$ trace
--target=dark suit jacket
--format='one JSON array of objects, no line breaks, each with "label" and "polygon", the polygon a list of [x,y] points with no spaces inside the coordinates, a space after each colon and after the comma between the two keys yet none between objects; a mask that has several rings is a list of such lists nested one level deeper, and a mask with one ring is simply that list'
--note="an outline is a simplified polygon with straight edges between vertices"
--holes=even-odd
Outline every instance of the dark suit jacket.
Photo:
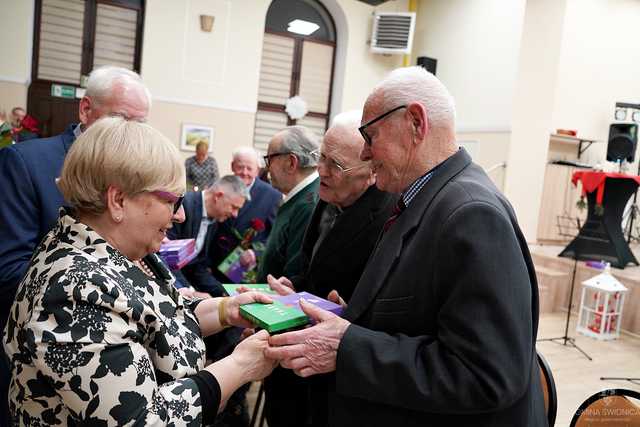
[{"label": "dark suit jacket", "polygon": [[[348,302],[371,254],[384,224],[391,215],[398,196],[378,190],[374,184],[351,206],[344,210],[337,218],[333,226],[318,247],[316,254],[312,257],[314,247],[318,238],[318,226],[327,203],[321,200],[317,204],[305,234],[302,247],[303,267],[303,274],[292,279],[296,291],[306,291],[324,298],[334,289]],[[292,394],[297,386],[298,393],[309,396],[308,410],[311,415],[312,426],[325,426],[327,422],[327,385],[328,375],[320,375],[287,384],[288,388],[280,391],[283,395]]]},{"label": "dark suit jacket", "polygon": [[26,271],[35,248],[55,223],[58,217],[58,211],[63,203],[63,198],[54,181],[59,177],[65,157],[75,138],[73,132],[74,125],[70,125],[63,134],[48,138],[30,140],[13,145],[0,150],[0,192],[2,199],[0,207],[0,327],[3,331],[19,282]]},{"label": "dark suit jacket", "polygon": [[246,202],[240,210],[238,214],[237,218],[231,218],[219,225],[215,239],[212,240],[212,245],[209,249],[211,254],[211,267],[216,277],[220,280],[230,280],[216,268],[232,250],[234,250],[240,242],[231,230],[234,228],[242,235],[250,226],[252,220],[257,218],[262,220],[265,225],[265,229],[254,237],[253,242],[266,242],[272,227],[275,220],[277,210],[282,201],[282,194],[268,183],[256,178],[250,192],[251,200]]},{"label": "dark suit jacket", "polygon": [[410,205],[383,236],[369,261],[344,314],[353,324],[347,329],[338,350],[334,392],[330,397],[330,426],[444,425],[503,426],[545,426],[544,405],[535,350],[538,319],[538,290],[533,266],[526,242],[517,224],[513,210],[482,170],[472,163],[467,153],[462,149],[439,167]]},{"label": "dark suit jacket", "polygon": [[315,256],[311,256],[318,237],[318,226],[327,203],[321,200],[317,204],[305,234],[302,247],[303,267],[303,274],[292,278],[296,291],[307,291],[326,299],[329,292],[335,288],[345,301],[349,300],[371,253],[374,248],[383,225],[390,216],[398,196],[380,191],[373,185],[351,206],[344,210],[337,218],[333,226],[319,246]]},{"label": "dark suit jacket", "polygon": [[[219,282],[212,276],[208,261],[210,248],[217,229],[217,222],[214,221],[208,228],[202,248],[197,257],[179,271],[172,271],[181,282],[186,278],[188,282],[195,288],[200,291],[208,292],[217,295],[220,291]],[[192,238],[196,240],[203,216],[202,192],[187,192],[183,201],[183,205],[185,212],[185,221],[182,223],[174,223],[172,228],[167,232],[167,236],[171,239],[187,239]]]}]

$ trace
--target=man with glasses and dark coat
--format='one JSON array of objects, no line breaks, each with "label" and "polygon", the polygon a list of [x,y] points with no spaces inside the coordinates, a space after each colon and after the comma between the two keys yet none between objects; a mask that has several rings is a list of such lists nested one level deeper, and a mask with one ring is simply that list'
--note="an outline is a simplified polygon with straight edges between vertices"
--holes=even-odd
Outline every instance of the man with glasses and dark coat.
[{"label": "man with glasses and dark coat", "polygon": [[[339,302],[339,296],[348,303],[386,220],[391,214],[398,196],[378,190],[375,184],[376,178],[370,161],[361,161],[359,156],[365,142],[358,131],[363,111],[350,111],[336,116],[325,135],[319,152],[318,171],[320,177],[319,200],[306,231],[302,247],[303,271],[300,275],[289,278],[282,277],[277,280],[270,276],[268,280],[272,287],[283,294],[295,291],[306,291],[318,296]],[[312,427],[326,426],[328,421],[327,394],[327,375],[322,375],[301,382],[304,386],[297,390],[288,390],[287,394],[298,393],[309,396],[308,411]]]},{"label": "man with glasses and dark coat", "polygon": [[[301,250],[304,233],[318,199],[319,178],[317,168],[319,141],[312,131],[302,126],[289,126],[273,136],[269,144],[267,154],[264,158],[273,186],[286,196],[278,210],[276,219],[268,239],[257,277],[258,283],[266,283],[267,275],[292,277],[303,273],[303,262]],[[288,392],[300,382],[292,372],[277,367],[271,375],[265,379],[265,411],[268,424],[272,427],[291,426],[305,426],[307,396]]]},{"label": "man with glasses and dark coat", "polygon": [[361,131],[366,142],[360,159],[371,161],[379,189],[402,194],[396,210],[389,218],[342,317],[301,301],[302,309],[317,323],[312,327],[270,337],[266,356],[279,359],[281,365],[304,377],[322,373],[332,373],[332,388],[329,394],[329,426],[380,426],[399,425],[414,427],[427,425],[543,427],[547,425],[535,348],[538,320],[538,292],[533,262],[511,206],[487,176],[456,143],[454,101],[439,79],[418,66],[395,70],[375,88],[365,103]]}]

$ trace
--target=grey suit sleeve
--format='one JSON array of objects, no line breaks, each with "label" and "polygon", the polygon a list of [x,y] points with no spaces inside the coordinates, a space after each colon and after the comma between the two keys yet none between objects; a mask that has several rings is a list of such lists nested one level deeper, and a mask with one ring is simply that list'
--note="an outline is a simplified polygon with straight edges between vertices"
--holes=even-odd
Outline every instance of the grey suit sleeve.
[{"label": "grey suit sleeve", "polygon": [[[336,393],[378,403],[420,411],[462,414],[494,411],[510,406],[526,392],[529,385],[533,351],[532,287],[526,263],[516,235],[508,217],[503,211],[487,203],[471,202],[456,210],[446,221],[432,247],[436,248],[433,277],[424,277],[424,286],[435,287],[439,305],[434,335],[411,336],[374,331],[355,325],[349,327],[341,342],[338,352],[336,378]],[[426,254],[401,254],[419,262]],[[433,318],[434,313],[420,314],[421,319]],[[420,274],[421,268],[417,266],[410,273]],[[414,309],[421,309],[418,301]]]}]

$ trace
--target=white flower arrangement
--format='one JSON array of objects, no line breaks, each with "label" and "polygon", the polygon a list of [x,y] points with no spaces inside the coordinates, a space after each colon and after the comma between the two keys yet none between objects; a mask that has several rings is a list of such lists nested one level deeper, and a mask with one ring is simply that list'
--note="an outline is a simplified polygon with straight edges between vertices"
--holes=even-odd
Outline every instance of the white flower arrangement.
[{"label": "white flower arrangement", "polygon": [[303,118],[307,114],[308,110],[307,103],[303,98],[298,95],[288,98],[285,104],[286,105],[285,110],[291,119],[296,120]]}]

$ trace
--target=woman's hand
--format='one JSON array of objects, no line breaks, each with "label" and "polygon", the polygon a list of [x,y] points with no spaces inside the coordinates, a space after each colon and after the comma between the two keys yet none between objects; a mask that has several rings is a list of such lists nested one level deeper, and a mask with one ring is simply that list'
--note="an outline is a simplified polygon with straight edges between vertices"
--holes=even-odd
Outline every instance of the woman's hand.
[{"label": "woman's hand", "polygon": [[272,303],[273,301],[269,296],[263,293],[254,291],[250,292],[244,292],[232,297],[228,297],[226,304],[226,324],[236,326],[247,328],[252,328],[254,325],[249,321],[245,319],[240,315],[239,308],[242,305],[256,302],[263,303]]},{"label": "woman's hand", "polygon": [[295,292],[294,286],[290,280],[286,277],[282,275],[279,279],[275,279],[275,277],[268,273],[267,277],[267,281],[271,289],[278,293],[279,295],[284,296],[288,295]]},{"label": "woman's hand", "polygon": [[278,361],[266,358],[263,351],[268,347],[268,342],[269,334],[264,329],[244,339],[238,344],[230,356],[236,364],[239,371],[243,373],[245,382],[261,380],[270,374],[277,365]]}]

